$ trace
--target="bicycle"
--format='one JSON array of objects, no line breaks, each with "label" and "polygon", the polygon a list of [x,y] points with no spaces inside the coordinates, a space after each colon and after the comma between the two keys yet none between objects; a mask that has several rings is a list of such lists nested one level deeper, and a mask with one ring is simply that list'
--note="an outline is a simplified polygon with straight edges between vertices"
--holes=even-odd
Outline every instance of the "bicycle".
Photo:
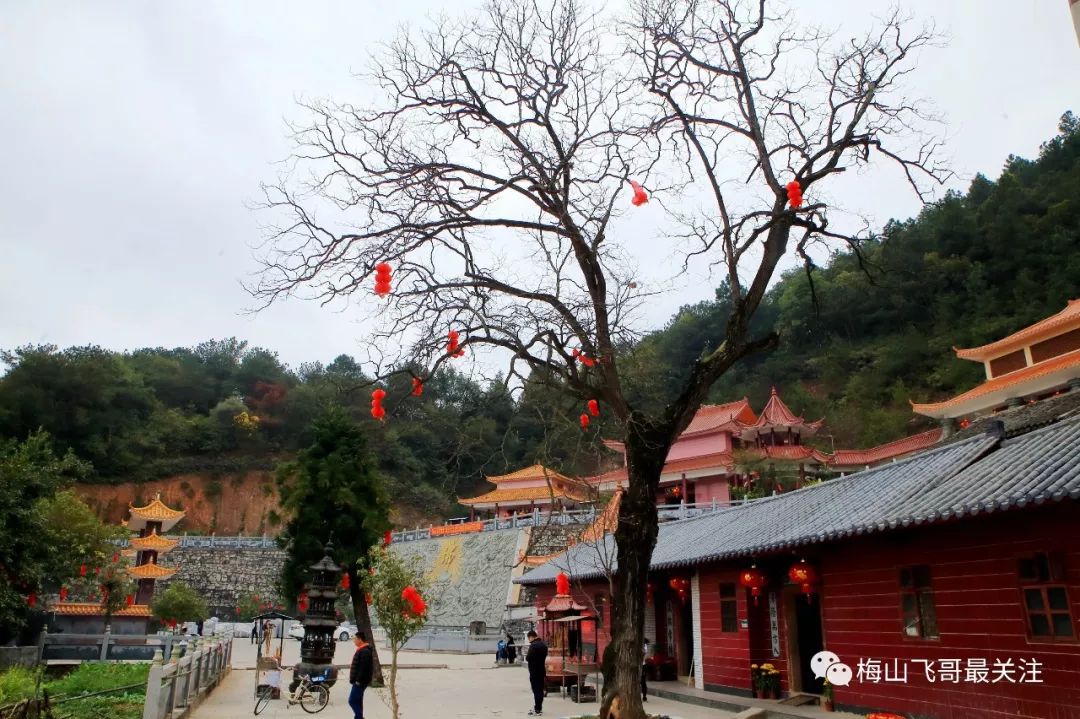
[{"label": "bicycle", "polygon": [[[288,708],[298,703],[305,712],[313,714],[320,712],[327,706],[329,699],[329,691],[325,685],[312,683],[309,676],[303,675],[295,689],[288,697]],[[254,714],[257,715],[264,710],[273,695],[274,687],[264,686],[259,693],[254,709]]]}]

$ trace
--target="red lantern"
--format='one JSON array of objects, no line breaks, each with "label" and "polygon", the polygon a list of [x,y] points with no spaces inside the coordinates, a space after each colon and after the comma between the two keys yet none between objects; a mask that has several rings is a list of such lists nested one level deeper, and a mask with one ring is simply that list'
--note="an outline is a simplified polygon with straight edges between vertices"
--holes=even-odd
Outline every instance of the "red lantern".
[{"label": "red lantern", "polygon": [[87,574],[87,565],[85,564],[81,564],[80,567],[79,572],[81,577],[85,577]]},{"label": "red lantern", "polygon": [[342,577],[341,584],[342,589],[348,590],[350,587],[350,583],[349,576],[346,572]]},{"label": "red lantern", "polygon": [[413,396],[418,396],[422,395],[423,391],[423,381],[417,377],[413,377],[412,380],[412,392],[411,392]]},{"label": "red lantern", "polygon": [[383,538],[383,547],[389,547],[392,542],[392,530],[385,530]]},{"label": "red lantern", "polygon": [[580,416],[579,420],[582,430],[587,430],[590,422],[589,414],[582,413]]},{"label": "red lantern", "polygon": [[690,580],[684,577],[673,577],[669,579],[669,586],[676,594],[681,601],[685,602],[689,595]]},{"label": "red lantern", "polygon": [[308,605],[308,600],[306,591],[299,596],[297,604],[298,609],[302,613],[306,613]]},{"label": "red lantern", "polygon": [[390,293],[391,289],[391,267],[388,263],[382,262],[376,265],[375,284],[375,292],[379,297],[384,297]]},{"label": "red lantern", "polygon": [[27,597],[27,602],[28,606],[32,608],[36,606],[37,602],[37,598],[35,593],[30,593]]},{"label": "red lantern", "polygon": [[629,180],[633,190],[633,197],[631,201],[634,206],[640,206],[648,202],[648,196],[646,192],[640,184],[633,180]]},{"label": "red lantern", "polygon": [[112,562],[116,564],[119,560],[119,556],[121,556],[117,553],[112,554]]},{"label": "red lantern", "polygon": [[447,353],[450,357],[455,358],[463,356],[464,350],[460,347],[459,338],[460,336],[457,330],[450,330],[448,334],[448,342]]},{"label": "red lantern", "polygon": [[792,583],[800,585],[801,590],[807,597],[807,601],[810,602],[810,596],[814,590],[814,586],[818,580],[818,576],[814,567],[803,559],[791,566],[788,572],[788,577]]},{"label": "red lantern", "polygon": [[599,416],[600,413],[599,408],[599,402],[595,399],[590,399],[587,404],[589,412],[592,416]]},{"label": "red lantern", "polygon": [[60,601],[66,601],[69,593],[68,589],[65,587],[61,587],[59,594]]},{"label": "red lantern", "polygon": [[133,606],[135,601],[135,597],[131,594],[127,595],[125,600],[126,602],[126,606],[129,607]]},{"label": "red lantern", "polygon": [[562,596],[568,596],[570,593],[570,582],[569,578],[565,573],[559,572],[556,577],[556,594]]},{"label": "red lantern", "polygon": [[382,402],[387,393],[379,387],[372,392],[371,413],[374,418],[381,421],[385,418],[385,410],[382,406]]},{"label": "red lantern", "polygon": [[785,186],[790,204],[793,209],[797,209],[801,206],[803,201],[802,190],[800,184],[797,180],[794,180]]},{"label": "red lantern", "polygon": [[739,579],[741,585],[751,590],[755,605],[758,603],[758,598],[761,594],[761,589],[768,583],[765,575],[754,566],[749,569],[742,572]]}]

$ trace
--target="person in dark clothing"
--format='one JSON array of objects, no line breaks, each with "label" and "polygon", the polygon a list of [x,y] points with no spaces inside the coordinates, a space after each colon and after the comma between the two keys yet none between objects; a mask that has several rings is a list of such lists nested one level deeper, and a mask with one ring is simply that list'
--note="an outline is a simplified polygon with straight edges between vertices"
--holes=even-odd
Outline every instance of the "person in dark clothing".
[{"label": "person in dark clothing", "polygon": [[548,654],[548,648],[545,642],[539,638],[535,631],[529,631],[527,637],[529,644],[525,658],[529,673],[530,683],[534,699],[534,708],[528,712],[528,716],[541,716],[546,680],[546,661]]},{"label": "person in dark clothing", "polygon": [[507,660],[509,664],[513,664],[516,659],[517,651],[513,637],[508,633],[505,647]]},{"label": "person in dark clothing", "polygon": [[643,647],[643,657],[641,675],[641,680],[642,702],[647,701],[647,680],[649,653],[649,639],[645,637]]},{"label": "person in dark clothing", "polygon": [[355,652],[351,663],[349,679],[351,687],[348,703],[354,714],[354,719],[363,719],[363,699],[365,690],[371,684],[373,673],[373,656],[371,648],[362,632],[357,632],[354,638]]}]

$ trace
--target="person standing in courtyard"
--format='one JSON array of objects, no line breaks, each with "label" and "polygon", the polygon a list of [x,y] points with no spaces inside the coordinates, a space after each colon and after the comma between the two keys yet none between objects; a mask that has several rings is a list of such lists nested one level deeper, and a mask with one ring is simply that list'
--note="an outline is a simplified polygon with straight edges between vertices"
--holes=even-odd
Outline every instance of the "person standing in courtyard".
[{"label": "person standing in courtyard", "polygon": [[363,719],[364,714],[363,707],[364,692],[371,682],[373,675],[373,659],[372,650],[363,632],[358,631],[354,637],[355,652],[351,663],[349,681],[351,686],[348,703],[353,711],[354,719]]},{"label": "person standing in courtyard", "polygon": [[643,702],[647,701],[647,676],[649,653],[650,646],[648,638],[645,637],[643,647],[643,658],[641,672],[641,682],[642,700]]},{"label": "person standing in courtyard", "polygon": [[546,680],[546,661],[548,653],[548,648],[545,642],[539,638],[535,631],[529,631],[527,637],[529,644],[525,658],[528,668],[530,683],[534,700],[534,708],[528,712],[528,716],[541,716]]}]

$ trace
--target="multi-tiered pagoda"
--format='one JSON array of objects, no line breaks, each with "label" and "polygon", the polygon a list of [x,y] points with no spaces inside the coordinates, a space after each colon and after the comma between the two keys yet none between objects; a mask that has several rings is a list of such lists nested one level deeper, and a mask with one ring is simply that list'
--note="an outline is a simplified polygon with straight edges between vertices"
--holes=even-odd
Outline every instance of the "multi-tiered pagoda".
[{"label": "multi-tiered pagoda", "polygon": [[[140,507],[129,506],[130,518],[123,524],[137,534],[130,541],[130,548],[124,552],[129,556],[134,555],[134,565],[128,573],[137,583],[137,590],[127,606],[113,613],[111,620],[111,632],[121,634],[145,634],[151,616],[150,605],[156,580],[169,578],[176,573],[177,568],[158,565],[158,558],[176,547],[180,540],[164,537],[163,533],[173,528],[186,515],[183,511],[172,509],[161,502],[160,493],[148,505]],[[57,601],[52,607],[58,627],[65,631],[77,633],[83,632],[92,633],[101,631],[105,613],[101,603]]]}]

